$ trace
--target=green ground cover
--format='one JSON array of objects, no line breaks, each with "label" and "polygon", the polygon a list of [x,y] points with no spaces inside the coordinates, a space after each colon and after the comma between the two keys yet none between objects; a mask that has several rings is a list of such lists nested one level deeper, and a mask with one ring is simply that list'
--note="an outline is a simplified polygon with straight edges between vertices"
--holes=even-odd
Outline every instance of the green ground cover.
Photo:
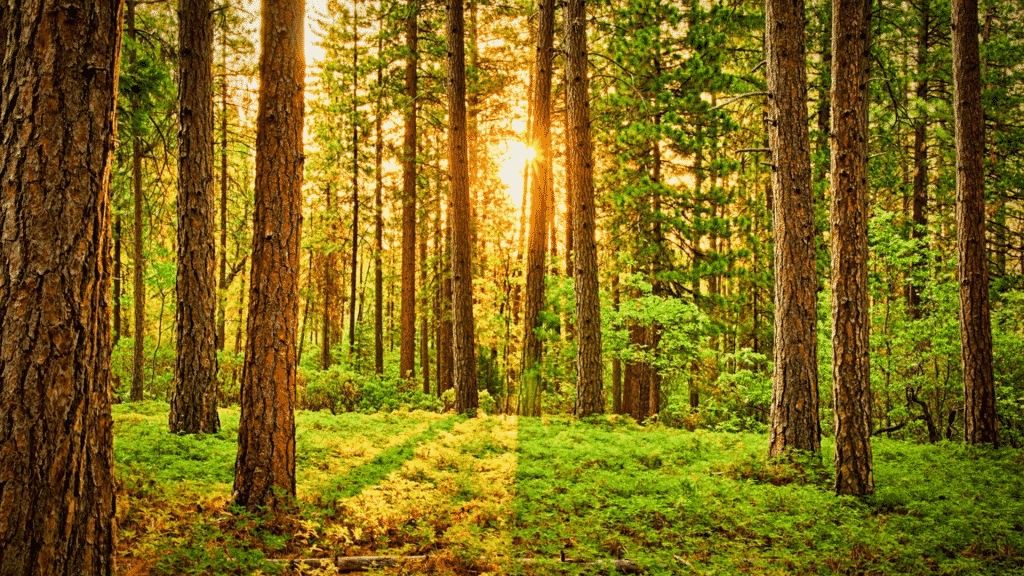
[{"label": "green ground cover", "polygon": [[[1024,451],[967,448],[959,444],[917,445],[877,438],[874,444],[876,495],[861,500],[831,494],[831,465],[804,459],[786,465],[765,462],[766,438],[761,435],[683,431],[658,426],[642,427],[616,416],[579,421],[568,418],[520,419],[493,417],[468,420],[424,412],[364,415],[297,412],[298,501],[293,508],[271,516],[252,515],[229,506],[238,410],[221,409],[222,432],[205,436],[177,436],[166,433],[167,404],[149,403],[115,406],[115,458],[121,486],[118,503],[119,575],[332,573],[328,570],[287,571],[267,558],[306,558],[379,554],[431,556],[429,564],[389,569],[394,573],[586,573],[588,569],[549,564],[520,567],[515,558],[632,559],[652,574],[1024,574]],[[823,454],[833,449],[826,438]]]}]

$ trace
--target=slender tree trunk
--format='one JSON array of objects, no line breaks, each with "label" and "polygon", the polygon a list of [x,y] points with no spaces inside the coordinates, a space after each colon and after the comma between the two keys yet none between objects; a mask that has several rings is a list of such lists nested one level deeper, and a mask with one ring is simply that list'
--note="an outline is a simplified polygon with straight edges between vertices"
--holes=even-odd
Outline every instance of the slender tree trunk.
[{"label": "slender tree trunk", "polygon": [[[623,402],[622,369],[621,362],[617,355],[612,358],[612,379],[613,413],[618,414],[624,414]],[[612,279],[613,306],[617,314],[619,312],[620,300],[619,275],[617,272]]]},{"label": "slender tree trunk", "polygon": [[113,347],[116,347],[120,339],[122,330],[121,313],[122,279],[122,260],[121,253],[122,223],[120,213],[114,217],[113,234],[114,248],[113,257]]},{"label": "slender tree trunk", "polygon": [[[146,264],[143,252],[143,209],[142,186],[142,147],[140,137],[135,133],[132,140],[133,218],[133,299],[134,319],[133,372],[130,398],[132,402],[142,401],[144,397],[144,367],[145,311],[146,290],[144,281]],[[135,2],[132,0],[126,3],[125,26],[130,36],[134,40],[136,34],[134,18]],[[130,103],[133,117],[137,112],[137,104],[134,96]],[[135,50],[129,52],[129,62],[132,66],[136,60]]]},{"label": "slender tree trunk", "polygon": [[768,133],[772,157],[772,179],[774,218],[775,333],[769,457],[780,456],[790,449],[820,452],[820,426],[818,412],[817,355],[817,284],[815,255],[816,239],[808,125],[805,41],[805,9],[803,0],[766,0],[766,39],[769,116]]},{"label": "slender tree trunk", "polygon": [[443,273],[441,302],[442,308],[441,319],[439,325],[441,335],[440,339],[438,385],[438,391],[439,395],[454,387],[454,354],[453,345],[452,298],[451,261],[452,230],[450,209],[445,212],[448,216],[445,232],[447,249],[443,258],[442,273]]},{"label": "slender tree trunk", "polygon": [[568,0],[564,9],[564,21],[566,53],[566,103],[568,110],[566,174],[567,178],[567,196],[576,200],[567,210],[575,219],[572,229],[578,234],[574,274],[566,272],[575,278],[577,360],[576,364],[577,378],[575,415],[581,417],[604,412],[603,371],[597,253],[595,234],[595,222],[596,212],[594,200],[592,145],[590,125],[588,65],[587,60],[587,16],[584,0]]},{"label": "slender tree trunk", "polygon": [[420,219],[421,226],[419,243],[420,257],[419,267],[420,271],[420,292],[421,296],[420,311],[420,362],[423,381],[423,394],[430,394],[429,332],[428,328],[429,298],[427,290],[427,253],[428,215],[425,210]]},{"label": "slender tree trunk", "polygon": [[262,506],[276,508],[282,498],[294,497],[296,488],[294,411],[297,361],[296,339],[302,208],[304,83],[305,65],[303,54],[304,2],[291,0],[264,0],[262,14],[259,111],[257,123],[254,233],[246,352],[241,389],[241,408],[233,499],[236,504],[251,509]]},{"label": "slender tree trunk", "polygon": [[[467,84],[467,115],[468,177],[472,208],[471,221],[471,244],[476,256],[475,263],[481,266],[485,263],[484,251],[478,233],[482,221],[485,204],[481,202],[477,183],[479,167],[478,154],[479,125],[478,121],[479,109],[479,94],[476,80],[479,74],[478,63],[479,56],[477,19],[478,5],[477,0],[467,0],[466,7],[470,18],[467,25],[468,45],[468,64],[471,75]],[[481,268],[480,275],[484,273]]]},{"label": "slender tree trunk", "polygon": [[407,100],[405,112],[405,131],[403,151],[403,181],[402,272],[400,358],[400,377],[410,379],[414,376],[415,362],[415,327],[416,207],[416,164],[417,124],[416,107],[418,71],[418,0],[409,0],[406,24],[406,50],[408,54],[406,63],[405,82]]},{"label": "slender tree trunk", "polygon": [[[323,278],[322,295],[323,299],[321,351],[321,369],[326,370],[332,365],[332,323],[335,305],[333,301],[334,289],[334,271],[336,254],[333,250],[321,256],[323,263]],[[336,232],[337,215],[332,212],[332,198],[334,194],[329,183],[325,190],[326,209],[325,216],[331,223],[324,228],[330,230],[329,243],[333,243],[336,239],[333,233]],[[344,324],[344,315],[342,311],[341,320],[342,331]],[[309,258],[313,258],[311,250]],[[301,354],[298,359],[301,361]]]},{"label": "slender tree trunk", "polygon": [[541,0],[538,13],[537,35],[536,72],[533,97],[534,114],[531,141],[536,153],[533,163],[533,172],[531,180],[531,197],[524,326],[524,340],[519,409],[521,415],[539,416],[541,411],[541,393],[542,383],[539,370],[542,354],[542,344],[536,332],[539,325],[539,314],[544,304],[548,221],[548,168],[551,163],[551,145],[550,126],[553,53],[554,2],[550,0]]},{"label": "slender tree trunk", "polygon": [[450,178],[450,199],[452,226],[452,266],[453,366],[456,412],[475,417],[478,405],[472,284],[472,255],[470,223],[471,214],[467,150],[466,93],[463,0],[446,0],[448,5],[446,27],[448,57],[447,62],[447,88],[449,125],[448,162]]},{"label": "slender tree trunk", "polygon": [[[221,159],[220,172],[220,247],[218,297],[217,350],[223,350],[225,346],[226,332],[226,312],[228,283],[227,276],[227,216],[228,194],[228,106],[227,100],[228,86],[227,63],[227,25],[225,16],[221,31],[222,82],[221,101],[222,112],[220,130]],[[225,11],[230,10],[230,2],[225,2]]]},{"label": "slender tree trunk", "polygon": [[[914,129],[914,164],[912,210],[912,220],[914,225],[911,235],[918,243],[918,254],[923,250],[928,221],[926,212],[928,193],[927,113],[924,106],[920,106]],[[920,0],[920,16],[921,20],[918,35],[917,58],[917,73],[920,77],[916,90],[916,97],[922,101],[928,98],[927,53],[929,42],[930,18],[930,0]],[[921,302],[921,286],[912,280],[907,286],[907,304],[912,317],[917,320],[922,317]],[[913,260],[912,273],[916,276],[922,273],[927,261],[923,256]]]},{"label": "slender tree trunk", "polygon": [[959,310],[965,417],[965,441],[972,444],[981,443],[997,444],[998,426],[994,383],[985,231],[984,164],[984,119],[981,102],[978,8],[976,0],[952,0],[954,105],[957,171],[956,175],[957,280],[959,287]]},{"label": "slender tree trunk", "polygon": [[220,428],[217,411],[218,369],[217,346],[217,294],[215,232],[213,93],[213,25],[210,0],[179,0],[178,187],[177,275],[176,338],[175,384],[170,403],[169,426],[172,433],[214,433]]},{"label": "slender tree trunk", "polygon": [[434,259],[433,275],[435,280],[435,288],[432,301],[434,325],[435,347],[437,383],[437,392],[439,397],[443,392],[442,387],[442,348],[441,344],[442,338],[442,304],[443,280],[442,263],[444,250],[441,244],[441,191],[439,190],[434,201],[434,224],[433,237]]},{"label": "slender tree trunk", "polygon": [[868,96],[870,33],[870,0],[833,0],[832,90],[831,209],[833,389],[835,424],[835,488],[838,494],[865,495],[874,491],[870,437],[872,430],[869,355],[870,314],[868,295],[867,256],[867,186]]},{"label": "slender tree trunk", "polygon": [[352,195],[353,209],[352,232],[352,247],[350,299],[349,346],[349,355],[355,350],[356,334],[355,330],[357,310],[356,305],[356,292],[358,265],[359,231],[359,151],[358,138],[359,134],[358,111],[358,63],[359,41],[358,16],[358,0],[353,0],[353,44],[352,125],[353,129],[352,138],[353,153],[352,160]]},{"label": "slender tree trunk", "polygon": [[[375,116],[376,143],[375,148],[375,206],[374,295],[374,342],[375,374],[383,374],[384,366],[383,337],[383,269],[382,264],[383,242],[383,175],[382,171],[383,149],[383,134],[382,130],[383,108],[383,61],[379,60],[383,52],[383,34],[378,37],[377,96]],[[383,28],[383,14],[379,22]]]},{"label": "slender tree trunk", "polygon": [[0,253],[0,349],[0,414],[0,576],[104,576],[113,574],[115,494],[110,399],[110,182],[121,37],[121,1],[97,1],[75,6],[45,1],[6,4],[0,10],[0,131],[0,180],[3,184],[0,220],[4,233],[4,248]]}]

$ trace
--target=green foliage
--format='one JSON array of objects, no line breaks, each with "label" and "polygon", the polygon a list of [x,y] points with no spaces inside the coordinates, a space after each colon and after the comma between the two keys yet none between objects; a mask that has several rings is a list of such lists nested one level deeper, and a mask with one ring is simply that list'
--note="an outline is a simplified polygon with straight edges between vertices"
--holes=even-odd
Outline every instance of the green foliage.
[{"label": "green foliage", "polygon": [[300,384],[298,394],[298,405],[303,408],[314,410],[330,410],[332,414],[357,411],[367,413],[382,411],[388,412],[402,408],[416,410],[439,411],[443,404],[436,396],[425,394],[418,387],[394,376],[365,375],[352,371],[344,366],[336,364],[325,370],[310,370],[300,369]]}]

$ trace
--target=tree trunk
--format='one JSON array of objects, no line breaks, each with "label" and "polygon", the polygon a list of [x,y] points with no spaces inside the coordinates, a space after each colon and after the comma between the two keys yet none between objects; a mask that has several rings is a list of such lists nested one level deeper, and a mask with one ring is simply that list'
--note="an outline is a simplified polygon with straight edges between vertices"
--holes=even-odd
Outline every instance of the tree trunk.
[{"label": "tree trunk", "polygon": [[810,160],[805,61],[805,9],[803,0],[766,0],[766,51],[769,113],[768,132],[772,161],[775,309],[774,369],[772,391],[769,457],[780,456],[789,449],[820,451],[820,426],[818,412],[817,358],[817,284],[815,254],[816,234]]},{"label": "tree trunk", "polygon": [[[917,251],[919,255],[923,252],[928,220],[926,212],[928,193],[927,113],[922,105],[914,126],[914,164],[912,210],[912,220],[914,225],[911,235],[918,243]],[[916,90],[916,97],[924,102],[928,96],[927,57],[930,23],[930,0],[921,0],[920,9],[921,20],[918,35],[917,58],[917,73],[920,77]],[[912,279],[907,288],[907,304],[912,317],[916,319],[921,318],[921,287]],[[916,276],[924,273],[927,260],[921,255],[913,261],[912,272]]]},{"label": "tree trunk", "polygon": [[998,428],[994,383],[985,232],[984,163],[984,120],[981,102],[978,8],[976,0],[952,0],[952,41],[956,154],[957,167],[956,177],[957,279],[959,287],[959,310],[962,368],[964,385],[965,439],[967,443],[998,443]]},{"label": "tree trunk", "polygon": [[121,242],[122,234],[122,223],[120,213],[114,217],[113,234],[113,241],[114,245],[113,256],[113,347],[116,347],[120,339],[122,330],[121,315],[121,306],[122,284],[121,278],[122,272]]},{"label": "tree trunk", "polygon": [[[227,20],[225,16],[221,31],[222,71],[222,81],[221,104],[222,109],[220,142],[221,148],[220,183],[220,246],[218,299],[217,350],[223,350],[225,346],[226,334],[226,312],[228,283],[227,276],[227,217],[228,195],[228,108],[227,100],[228,86],[227,63]],[[230,4],[226,1],[224,10],[230,10]]]},{"label": "tree trunk", "polygon": [[0,576],[113,575],[115,491],[110,403],[110,181],[121,36],[121,2],[108,0],[73,5],[52,1],[8,3],[0,11],[0,109],[0,180],[3,184],[0,220],[4,233],[4,248],[0,253],[0,344],[3,354],[0,378],[0,539]]},{"label": "tree trunk", "polygon": [[407,100],[404,119],[405,129],[403,153],[402,263],[400,362],[400,377],[409,380],[414,376],[415,362],[415,331],[416,205],[416,165],[417,123],[416,108],[418,67],[418,0],[409,0],[406,24],[406,48],[409,55],[405,72],[405,84]]},{"label": "tree trunk", "polygon": [[[138,134],[133,134],[132,147],[133,217],[133,300],[134,320],[133,371],[130,398],[133,403],[144,399],[144,368],[145,309],[146,291],[144,280],[146,263],[143,253],[143,209],[142,186],[142,149],[141,140]],[[136,34],[134,20],[135,0],[126,3],[125,26],[130,36],[134,39]],[[133,96],[130,103],[133,117],[137,111],[137,102]],[[137,58],[133,49],[129,54],[130,64],[134,64]]]},{"label": "tree trunk", "polygon": [[448,58],[447,63],[448,82],[447,87],[449,123],[448,161],[450,177],[450,201],[452,224],[452,259],[453,373],[455,392],[455,411],[474,417],[478,406],[472,284],[471,214],[467,150],[466,93],[463,0],[448,0],[446,28]]},{"label": "tree trunk", "polygon": [[303,52],[304,3],[287,0],[263,0],[261,41],[259,111],[257,121],[254,233],[246,352],[241,387],[241,408],[233,499],[236,504],[252,510],[263,505],[275,509],[282,498],[294,497],[296,488],[294,410],[297,360],[295,347],[298,309],[303,163],[303,126],[305,62]]},{"label": "tree trunk", "polygon": [[215,239],[215,213],[213,159],[213,26],[210,0],[179,0],[178,184],[177,280],[175,384],[170,403],[169,426],[172,433],[214,433],[220,428],[217,410],[218,370],[217,345],[217,291]]},{"label": "tree trunk", "polygon": [[[335,305],[333,301],[334,291],[334,271],[336,259],[336,254],[333,250],[321,256],[323,263],[322,295],[323,301],[321,351],[321,370],[327,370],[332,363],[332,322],[335,312]],[[325,216],[331,223],[323,228],[331,232],[327,242],[333,243],[336,239],[333,233],[336,232],[338,216],[332,212],[332,199],[334,195],[328,183],[325,193],[326,207]],[[341,318],[342,330],[344,325],[344,316],[342,312]],[[309,256],[312,260],[312,251]],[[301,361],[301,354],[298,359]]]},{"label": "tree trunk", "polygon": [[438,386],[438,392],[439,396],[448,390],[454,388],[454,362],[453,339],[452,305],[451,256],[452,235],[451,216],[449,208],[445,232],[446,238],[445,244],[448,248],[443,258],[443,271],[441,304],[442,308],[441,318],[439,323],[440,335]]},{"label": "tree trunk", "polygon": [[577,236],[575,270],[571,275],[575,277],[577,361],[576,365],[577,379],[575,415],[581,417],[604,412],[603,371],[597,253],[595,234],[595,214],[592,149],[590,123],[586,15],[584,0],[568,0],[564,9],[566,55],[566,103],[568,110],[566,175],[567,179],[567,196],[576,200],[568,211],[574,218],[573,229]]},{"label": "tree trunk", "polygon": [[531,141],[536,153],[533,163],[533,172],[530,181],[531,188],[530,221],[527,257],[527,276],[525,292],[524,338],[519,410],[521,415],[539,416],[541,412],[541,392],[542,384],[539,371],[542,354],[542,344],[536,332],[539,325],[539,313],[544,304],[548,219],[548,204],[549,188],[548,168],[551,163],[551,138],[550,134],[551,92],[553,57],[554,2],[541,0],[538,15],[537,33],[536,74],[534,85],[533,102],[534,114]]},{"label": "tree trunk", "polygon": [[427,253],[428,215],[424,214],[421,218],[421,225],[419,245],[420,255],[420,290],[421,296],[420,311],[420,362],[423,381],[423,394],[430,394],[429,334],[428,325],[429,302],[427,290]]},{"label": "tree trunk", "polygon": [[358,265],[359,233],[359,185],[358,104],[358,58],[359,44],[358,21],[358,0],[353,0],[353,73],[352,96],[353,101],[352,120],[352,144],[353,148],[352,163],[352,198],[353,206],[352,229],[352,249],[350,291],[349,354],[353,353],[357,336],[355,331],[357,310],[356,292]]},{"label": "tree trunk", "polygon": [[[378,39],[377,95],[376,108],[375,185],[375,236],[374,269],[375,302],[374,313],[374,342],[375,374],[383,374],[384,366],[383,343],[383,269],[382,264],[383,242],[383,201],[382,197],[383,183],[382,163],[383,157],[383,138],[382,131],[383,107],[383,62],[380,58],[383,52],[383,34]],[[383,14],[379,25],[383,28]]]},{"label": "tree trunk", "polygon": [[865,495],[874,492],[870,438],[872,429],[869,360],[870,313],[868,295],[867,250],[867,186],[868,98],[870,31],[870,0],[833,0],[832,89],[831,93],[833,126],[831,156],[831,227],[833,386],[835,425],[835,488],[838,494]]},{"label": "tree trunk", "polygon": [[[613,413],[618,414],[624,414],[623,403],[622,372],[621,362],[617,355],[612,360],[612,381]],[[613,304],[616,313],[618,313],[620,304],[619,276],[617,272],[612,280]]]}]

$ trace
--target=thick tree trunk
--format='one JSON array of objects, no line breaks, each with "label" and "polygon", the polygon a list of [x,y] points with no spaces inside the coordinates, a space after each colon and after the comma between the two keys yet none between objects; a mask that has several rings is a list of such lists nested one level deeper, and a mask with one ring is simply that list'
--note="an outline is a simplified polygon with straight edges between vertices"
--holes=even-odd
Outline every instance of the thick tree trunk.
[{"label": "thick tree trunk", "polygon": [[965,439],[967,443],[998,443],[998,427],[994,384],[985,231],[984,164],[984,119],[981,103],[978,9],[976,0],[952,0],[954,106],[957,171],[956,176],[957,278],[959,289],[959,310],[962,368],[964,385]]},{"label": "thick tree trunk", "polygon": [[[926,212],[928,193],[927,113],[922,106],[914,126],[914,163],[912,209],[912,219],[914,226],[910,236],[919,243],[918,254],[923,251],[928,220]],[[922,0],[920,4],[920,22],[916,60],[917,72],[920,77],[916,90],[916,97],[924,102],[928,96],[927,58],[930,24],[930,0]],[[922,317],[921,302],[921,286],[912,280],[907,287],[907,304],[912,317],[918,319]],[[922,256],[913,261],[912,271],[921,274],[928,261]]]},{"label": "thick tree trunk", "polygon": [[97,1],[73,6],[53,1],[7,3],[0,11],[0,124],[0,179],[3,185],[0,219],[5,244],[0,256],[0,415],[0,576],[101,576],[113,574],[115,491],[110,404],[110,181],[121,36],[121,1]]},{"label": "thick tree trunk", "polygon": [[817,355],[817,284],[815,254],[816,242],[807,109],[807,84],[805,66],[805,9],[803,0],[766,0],[766,51],[769,112],[768,134],[772,157],[772,166],[775,299],[775,336],[769,456],[780,456],[789,449],[819,452],[821,435],[818,411]]},{"label": "thick tree trunk", "polygon": [[294,497],[296,488],[294,410],[297,360],[295,347],[298,309],[303,163],[303,128],[305,61],[303,54],[304,2],[291,0],[264,0],[262,12],[259,111],[257,122],[254,233],[246,352],[241,387],[241,408],[233,499],[236,504],[251,509],[263,506],[275,508],[282,498]]},{"label": "thick tree trunk", "polygon": [[553,57],[554,2],[550,0],[541,0],[538,13],[537,36],[536,73],[532,103],[534,112],[531,141],[536,153],[530,183],[530,220],[528,245],[524,324],[523,367],[521,374],[519,413],[528,416],[539,416],[541,411],[541,393],[542,383],[539,371],[542,354],[542,344],[536,332],[539,325],[539,313],[544,304],[548,221],[549,180],[548,172],[551,161],[551,138],[550,134],[551,92]]},{"label": "thick tree trunk", "polygon": [[[132,140],[133,222],[133,308],[134,314],[133,371],[130,398],[133,403],[144,399],[144,367],[145,309],[146,291],[144,279],[146,263],[143,253],[143,209],[142,186],[142,148],[140,136],[134,134]],[[135,1],[132,0],[126,3],[125,26],[130,36],[134,39],[136,34],[134,20]],[[133,49],[129,55],[129,60],[133,65],[137,57]],[[130,103],[134,117],[137,107],[134,96]]]},{"label": "thick tree trunk", "polygon": [[[375,149],[375,230],[374,273],[375,298],[374,307],[374,344],[375,374],[383,374],[384,366],[383,341],[383,269],[382,264],[383,242],[383,174],[382,169],[383,149],[382,121],[384,112],[383,105],[383,61],[378,60],[377,75],[377,87],[378,91],[376,104],[375,119],[376,142]],[[377,55],[379,60],[383,52],[383,35],[378,37]],[[383,26],[383,16],[381,16],[381,26]]]},{"label": "thick tree trunk", "polygon": [[586,8],[583,0],[567,0],[564,11],[566,55],[566,99],[569,124],[566,128],[567,148],[567,195],[576,201],[568,210],[575,220],[572,227],[577,236],[574,278],[575,282],[576,312],[575,325],[577,348],[576,372],[577,378],[575,415],[581,417],[604,412],[603,371],[597,253],[595,234],[596,210],[594,200],[592,145],[590,123],[587,51]]},{"label": "thick tree trunk", "polygon": [[478,406],[472,284],[471,214],[467,150],[466,93],[463,0],[448,0],[446,28],[447,44],[447,88],[449,121],[448,162],[450,178],[450,201],[452,225],[452,255],[451,259],[453,335],[453,376],[455,391],[455,411],[474,417]]},{"label": "thick tree trunk", "polygon": [[401,299],[400,376],[405,379],[410,379],[414,376],[415,364],[415,334],[416,202],[416,164],[417,124],[416,107],[418,71],[418,0],[409,0],[407,8],[406,31],[406,49],[409,54],[405,72],[405,84],[407,100],[404,119],[405,129],[403,152],[403,177]]},{"label": "thick tree trunk", "polygon": [[175,384],[170,403],[169,426],[172,433],[214,433],[220,428],[217,410],[218,370],[217,345],[217,292],[215,240],[215,213],[213,159],[213,26],[210,0],[179,0],[178,183],[177,280]]},{"label": "thick tree trunk", "polygon": [[831,156],[831,227],[833,386],[835,425],[835,488],[838,494],[865,495],[874,492],[870,438],[872,429],[869,360],[870,313],[868,295],[867,252],[867,186],[868,98],[870,31],[870,0],[833,0],[832,89],[831,93],[833,126]]}]

